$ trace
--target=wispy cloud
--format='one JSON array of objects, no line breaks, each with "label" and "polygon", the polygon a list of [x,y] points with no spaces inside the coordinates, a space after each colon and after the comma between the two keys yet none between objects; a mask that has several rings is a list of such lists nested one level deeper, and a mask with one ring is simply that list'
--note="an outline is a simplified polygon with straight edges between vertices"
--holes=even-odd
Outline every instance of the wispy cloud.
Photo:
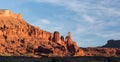
[{"label": "wispy cloud", "polygon": [[[50,3],[51,4],[63,6],[79,14],[84,13],[86,13],[88,9],[89,10],[96,10],[103,14],[112,15],[116,15],[120,16],[120,9],[118,9],[111,7],[106,7],[110,4],[109,3],[115,2],[112,0],[101,0],[96,2],[98,3],[94,3],[94,4],[90,2],[86,2],[82,0],[78,1],[80,0],[35,0],[36,2],[45,3]],[[114,0],[117,2],[113,4],[116,5],[115,4],[119,2],[120,2],[119,0]],[[106,2],[110,2],[108,3]]]},{"label": "wispy cloud", "polygon": [[[119,20],[120,14],[120,7],[119,9],[120,5],[120,0],[95,0],[97,1],[91,0],[34,0],[35,2],[42,3],[53,4],[51,5],[59,6],[63,7],[69,11],[73,12],[75,13],[72,18],[69,19],[74,19],[74,17],[76,21],[74,21],[78,23],[74,24],[74,22],[72,26],[74,26],[75,30],[72,29],[70,30],[76,32],[74,33],[73,33],[76,38],[77,36],[77,38],[82,35],[86,36],[87,38],[88,34],[90,36],[91,34],[95,36],[95,38],[98,37],[100,37],[104,39],[111,38],[115,38],[120,39],[120,38],[117,37],[120,37],[119,33],[115,31],[117,30],[116,29],[118,30],[116,31],[120,31],[120,29],[118,29],[119,26],[120,28],[119,22],[120,24],[120,18]],[[52,27],[52,29],[57,30],[61,30],[67,27],[72,27],[68,25],[67,26],[67,22],[66,25],[63,27],[60,26],[56,27]],[[44,21],[41,23],[49,24],[49,22],[45,21]],[[69,15],[67,15],[63,13],[63,15],[67,16],[71,16]],[[62,23],[67,20],[62,19],[64,20],[60,23]],[[94,39],[93,37],[91,40]],[[111,31],[113,32],[108,32]],[[64,18],[63,16],[62,18]],[[88,41],[87,39],[86,41]]]},{"label": "wispy cloud", "polygon": [[119,36],[120,38],[120,33],[118,32],[110,32],[112,33],[106,32],[108,33],[97,33],[95,34],[104,38],[111,39],[120,39]]},{"label": "wispy cloud", "polygon": [[84,21],[86,21],[92,23],[96,22],[95,18],[92,17],[88,15],[83,15]]},{"label": "wispy cloud", "polygon": [[[80,17],[82,16],[83,17],[83,21],[86,21],[92,23],[94,22],[94,24],[89,24],[89,27],[86,26],[85,25],[83,25],[84,29],[80,29],[80,27],[77,28],[76,30],[77,30],[77,32],[80,32],[84,30],[88,31],[88,30],[92,30],[93,31],[93,34],[96,34],[94,33],[95,30],[96,32],[102,31],[103,29],[105,29],[105,28],[110,28],[110,26],[113,26],[113,25],[115,26],[115,25],[119,25],[117,23],[119,23],[120,21],[114,20],[114,21],[113,20],[108,22],[109,19],[108,20],[104,20],[104,19],[102,20],[99,17],[103,17],[104,16],[105,17],[111,18],[111,16],[116,16],[116,17],[119,17],[120,16],[120,9],[119,8],[116,8],[114,7],[117,3],[119,3],[120,1],[118,0],[113,1],[113,0],[101,0],[96,2],[96,3],[93,4],[93,3],[92,3],[88,1],[88,2],[87,1],[83,1],[83,0],[36,0],[37,2],[42,2],[42,3],[50,3],[50,4],[54,4],[54,5],[60,5],[60,6],[63,6],[72,11],[76,12],[77,16]],[[96,15],[90,16],[86,14],[90,14],[91,11],[92,13],[96,11],[97,13],[96,14],[94,13]],[[112,3],[113,7],[112,6],[110,6],[110,3]],[[94,31],[92,29],[94,29]],[[91,31],[90,33],[92,33]],[[113,3],[112,2],[113,2]],[[110,7],[109,7],[110,6]]]},{"label": "wispy cloud", "polygon": [[59,26],[55,26],[57,27],[54,27],[50,30],[57,31],[61,31],[63,28]]},{"label": "wispy cloud", "polygon": [[41,25],[50,25],[51,23],[51,21],[47,19],[40,19],[38,20],[31,24],[38,26]]},{"label": "wispy cloud", "polygon": [[50,32],[59,31],[60,31],[64,28],[60,25],[55,25],[56,23],[50,20],[46,19],[40,19],[38,20],[33,23],[32,24],[36,26],[39,26],[40,28]]},{"label": "wispy cloud", "polygon": [[39,22],[43,24],[50,24],[51,22],[47,19],[40,19]]}]

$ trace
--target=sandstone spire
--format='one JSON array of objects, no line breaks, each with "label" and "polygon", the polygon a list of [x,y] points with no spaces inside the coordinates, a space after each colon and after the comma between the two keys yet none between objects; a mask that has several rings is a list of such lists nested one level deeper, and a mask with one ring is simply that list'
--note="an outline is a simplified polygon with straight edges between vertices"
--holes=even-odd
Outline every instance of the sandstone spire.
[{"label": "sandstone spire", "polygon": [[72,54],[70,55],[75,55],[79,49],[79,48],[76,43],[77,42],[73,42],[73,40],[72,40],[70,32],[69,31],[67,37],[66,35],[66,40],[65,40],[67,44],[67,47],[68,51]]},{"label": "sandstone spire", "polygon": [[68,45],[72,44],[73,41],[72,40],[70,32],[68,32],[68,35],[66,37],[65,41],[66,41]]},{"label": "sandstone spire", "polygon": [[55,31],[53,35],[53,40],[54,42],[58,42],[60,39],[60,33],[57,31]]},{"label": "sandstone spire", "polygon": [[68,32],[68,36],[71,36],[70,32]]},{"label": "sandstone spire", "polygon": [[64,36],[61,36],[61,40],[64,41]]}]

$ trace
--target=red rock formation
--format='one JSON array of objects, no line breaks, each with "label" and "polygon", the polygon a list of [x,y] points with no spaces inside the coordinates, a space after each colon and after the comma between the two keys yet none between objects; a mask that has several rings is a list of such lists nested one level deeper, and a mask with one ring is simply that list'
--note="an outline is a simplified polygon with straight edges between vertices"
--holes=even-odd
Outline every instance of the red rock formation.
[{"label": "red rock formation", "polygon": [[71,37],[70,32],[68,32],[68,35],[66,37],[66,42],[68,51],[72,54],[70,55],[76,55],[74,54],[78,53],[79,48],[76,43],[75,41],[74,43]]},{"label": "red rock formation", "polygon": [[[69,55],[69,49],[68,51],[67,46],[64,40],[64,38],[62,35],[60,39],[60,33],[56,31],[55,30],[54,34],[51,33],[43,30],[39,28],[33,26],[24,21],[21,17],[18,17],[14,15],[14,16],[13,18],[13,14],[12,12],[8,10],[6,11],[7,10],[1,11],[0,9],[0,48],[1,46],[0,53],[4,54],[15,55],[22,55],[20,54],[24,55],[29,53],[33,54],[35,53],[40,54],[42,53],[47,54],[51,53],[49,54],[61,56]],[[70,48],[71,48],[75,49],[76,47],[72,41],[72,40],[70,35],[70,33],[66,39],[67,44],[69,44],[73,46],[73,47],[70,46]],[[44,52],[47,51],[49,52]],[[76,52],[71,52],[74,53]]]},{"label": "red rock formation", "polygon": [[26,55],[31,54],[40,56],[44,54],[44,55],[47,54],[47,56],[72,56],[70,55],[75,56],[103,56],[101,55],[106,56],[120,56],[120,49],[118,48],[79,48],[76,43],[76,42],[73,41],[71,37],[70,32],[68,32],[68,34],[65,39],[65,41],[63,36],[60,36],[60,33],[56,31],[55,30],[54,34],[51,33],[43,30],[37,27],[35,27],[29,24],[25,21],[23,20],[21,15],[17,14],[13,14],[11,11],[7,10],[0,10],[0,55],[5,56],[5,55],[8,56],[15,55],[13,56],[17,55],[15,56]]},{"label": "red rock formation", "polygon": [[[119,57],[120,55],[118,52],[120,52],[120,49],[118,48],[82,48],[85,54],[84,56],[101,56],[110,57],[114,56],[115,57]],[[117,55],[117,53],[118,53],[118,54]]]},{"label": "red rock formation", "polygon": [[68,34],[69,35],[67,35],[65,40],[69,47],[72,43],[73,45],[73,42],[69,31]]},{"label": "red rock formation", "polygon": [[61,40],[64,41],[64,36],[61,36]]},{"label": "red rock formation", "polygon": [[53,41],[56,42],[60,41],[60,33],[57,31],[55,31],[53,37]]},{"label": "red rock formation", "polygon": [[60,44],[61,46],[62,44],[65,48],[65,43],[60,37],[60,33],[57,31],[55,31],[53,35],[53,41]]}]

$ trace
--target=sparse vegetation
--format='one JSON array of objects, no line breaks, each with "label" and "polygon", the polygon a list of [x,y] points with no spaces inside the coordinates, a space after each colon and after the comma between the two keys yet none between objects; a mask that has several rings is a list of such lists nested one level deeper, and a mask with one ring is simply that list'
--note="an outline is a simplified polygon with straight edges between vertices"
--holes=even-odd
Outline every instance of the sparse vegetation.
[{"label": "sparse vegetation", "polygon": [[6,55],[6,57],[4,56],[2,57],[0,57],[0,62],[120,62],[120,58],[115,57],[117,58],[113,57],[49,57],[35,58],[30,57],[20,56],[16,57],[18,56],[11,56],[7,57]]}]

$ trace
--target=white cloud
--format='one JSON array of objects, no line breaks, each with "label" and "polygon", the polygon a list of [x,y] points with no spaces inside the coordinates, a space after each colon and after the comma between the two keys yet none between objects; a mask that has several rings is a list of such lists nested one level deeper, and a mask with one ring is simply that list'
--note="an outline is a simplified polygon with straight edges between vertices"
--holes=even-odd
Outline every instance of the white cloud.
[{"label": "white cloud", "polygon": [[120,33],[118,32],[114,32],[108,33],[109,32],[105,33],[97,33],[95,34],[104,38],[113,39],[120,39]]},{"label": "white cloud", "polygon": [[58,0],[36,0],[34,1],[40,2],[51,3],[57,3],[61,1]]},{"label": "white cloud", "polygon": [[37,26],[38,26],[42,29],[46,30],[48,27],[49,26],[51,25],[51,21],[47,19],[38,19],[40,20],[36,20],[36,21],[31,23],[32,25]]},{"label": "white cloud", "polygon": [[63,28],[59,26],[55,26],[57,27],[53,27],[52,30],[57,31],[61,31]]},{"label": "white cloud", "polygon": [[99,9],[99,13],[100,11],[101,13],[106,15],[109,16],[120,16],[120,9],[117,9],[110,7],[99,6],[95,9]]},{"label": "white cloud", "polygon": [[37,26],[42,25],[50,25],[51,23],[51,21],[47,19],[40,19],[36,21],[33,23],[33,24]]},{"label": "white cloud", "polygon": [[52,27],[54,26],[48,25],[50,26],[41,26],[44,27],[44,30],[54,33],[52,32],[57,31],[61,32],[63,28],[64,27],[58,26]]},{"label": "white cloud", "polygon": [[[98,1],[100,3],[95,3],[93,4],[89,2],[83,2],[82,0],[78,1],[80,0],[34,0],[37,2],[44,3],[48,3],[58,5],[63,6],[79,14],[84,13],[86,13],[88,9],[89,10],[96,10],[103,14],[112,15],[116,15],[120,16],[120,9],[116,9],[111,7],[105,7],[108,5],[110,5],[108,4],[113,2],[115,1],[107,0],[108,1],[104,0]],[[119,2],[119,0],[115,0],[116,3],[113,4],[115,4]],[[107,3],[108,2],[110,3]]]},{"label": "white cloud", "polygon": [[[80,23],[75,24],[79,26],[75,26],[76,30],[75,29],[75,33],[73,33],[76,38],[76,34],[77,36],[77,37],[81,35],[93,34],[97,36],[99,36],[105,38],[116,38],[120,37],[120,33],[116,33],[114,29],[116,28],[113,28],[114,31],[110,32],[108,30],[104,31],[104,29],[109,28],[116,26],[118,27],[120,22],[120,20],[116,20],[118,19],[113,17],[119,17],[120,15],[120,8],[113,7],[117,5],[116,4],[120,2],[120,0],[100,0],[96,2],[98,3],[94,3],[94,4],[90,2],[79,0],[34,0],[41,3],[47,3],[55,5],[62,6],[69,10],[74,12],[75,14],[74,16],[78,16],[75,18],[79,18],[77,19],[77,23],[79,21]],[[56,27],[52,27],[51,30],[55,30],[59,31],[63,29],[65,27],[61,27],[60,26]],[[110,4],[115,5],[113,6],[109,6]],[[73,19],[75,17],[71,18]],[[83,18],[83,19],[80,18],[84,17]],[[88,23],[85,22],[90,22]],[[66,24],[65,26],[67,26]]]},{"label": "white cloud", "polygon": [[84,20],[88,22],[93,23],[96,21],[95,18],[92,17],[87,15],[83,15]]},{"label": "white cloud", "polygon": [[38,20],[39,23],[46,24],[50,24],[51,23],[50,20],[46,19],[42,19]]}]

